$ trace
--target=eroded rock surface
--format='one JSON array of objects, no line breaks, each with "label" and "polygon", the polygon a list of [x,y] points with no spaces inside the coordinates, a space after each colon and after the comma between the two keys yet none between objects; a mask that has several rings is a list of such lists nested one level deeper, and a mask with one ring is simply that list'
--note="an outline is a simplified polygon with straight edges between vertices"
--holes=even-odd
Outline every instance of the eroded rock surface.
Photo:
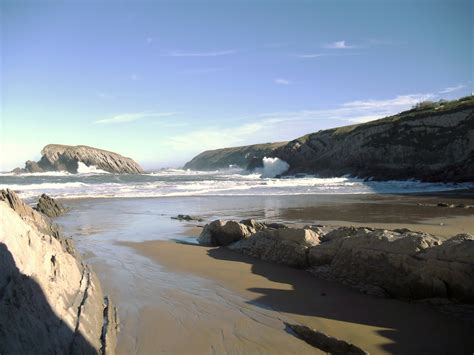
[{"label": "eroded rock surface", "polygon": [[306,342],[315,347],[321,350],[330,354],[341,355],[368,355],[368,352],[360,348],[355,345],[342,340],[337,339],[333,337],[327,335],[319,331],[315,330],[303,325],[291,324],[285,324],[299,337]]},{"label": "eroded rock surface", "polygon": [[236,167],[250,170],[256,167],[262,167],[262,159],[269,154],[275,149],[284,145],[287,142],[281,142],[279,143],[270,143],[236,147],[218,149],[205,151],[199,154],[184,165],[184,169],[203,170],[228,169],[230,167]]},{"label": "eroded rock surface", "polygon": [[0,354],[55,353],[92,354],[114,353],[118,323],[115,308],[109,299],[104,296],[97,276],[63,245],[60,234],[47,217],[35,211],[21,201],[14,192],[2,190],[0,194],[0,271]]},{"label": "eroded rock surface", "polygon": [[15,169],[14,172],[28,172],[33,173],[51,171],[67,171],[71,173],[78,173],[79,161],[89,167],[93,166],[106,172],[122,174],[136,174],[143,173],[143,169],[133,159],[125,157],[116,153],[100,149],[82,145],[76,146],[72,146],[55,144],[51,144],[44,147],[41,152],[42,158],[37,162],[27,161],[24,169]]},{"label": "eroded rock surface", "polygon": [[319,236],[313,231],[309,229],[283,228],[281,229],[267,228],[248,237],[230,245],[229,249],[233,250],[265,260],[298,268],[305,268],[309,266],[308,259],[308,252],[310,247],[319,244]]},{"label": "eroded rock surface", "polygon": [[67,209],[58,201],[43,193],[40,197],[38,202],[34,209],[39,212],[44,214],[50,218],[57,217],[67,212]]},{"label": "eroded rock surface", "polygon": [[200,244],[212,246],[225,246],[230,244],[236,241],[249,237],[253,233],[255,233],[255,229],[245,224],[234,221],[227,221],[217,220],[205,225],[198,239],[198,241]]},{"label": "eroded rock surface", "polygon": [[278,224],[273,225],[252,220],[244,220],[240,222],[216,220],[205,226],[199,240],[203,244],[218,246],[225,245],[232,250],[265,260],[298,268],[306,268],[317,276],[338,281],[356,288],[363,292],[379,296],[387,296],[408,299],[425,299],[442,298],[464,303],[474,303],[474,237],[469,234],[460,234],[447,240],[430,234],[411,231],[407,229],[388,230],[371,228],[308,226],[301,228],[291,228]]},{"label": "eroded rock surface", "polygon": [[381,289],[389,295],[400,298],[417,299],[434,298],[438,297],[452,299],[462,302],[474,302],[474,240],[472,235],[459,235],[445,241],[433,235],[405,230],[389,230],[361,228],[341,228],[330,233],[322,239],[322,243],[310,249],[308,256],[309,262],[312,267],[312,272],[320,276],[336,279],[363,289],[372,286]]},{"label": "eroded rock surface", "polygon": [[406,179],[412,178],[429,181],[474,181],[474,96],[422,108],[417,108],[389,117],[361,124],[325,130],[309,134],[294,140],[270,153],[271,157],[277,157],[287,162],[291,166],[286,174],[306,173],[317,174],[322,177],[342,176],[347,174],[364,178],[372,177],[381,180]]}]

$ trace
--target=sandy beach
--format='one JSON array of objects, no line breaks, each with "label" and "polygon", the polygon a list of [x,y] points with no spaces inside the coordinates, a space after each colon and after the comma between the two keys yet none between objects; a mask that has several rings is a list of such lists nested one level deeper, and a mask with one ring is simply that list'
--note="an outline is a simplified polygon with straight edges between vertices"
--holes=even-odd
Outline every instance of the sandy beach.
[{"label": "sandy beach", "polygon": [[[468,353],[474,346],[470,336],[474,330],[472,326],[452,316],[441,313],[429,305],[368,296],[336,283],[318,279],[304,271],[268,263],[235,253],[223,248],[210,248],[192,244],[206,222],[218,218],[254,218],[288,223],[296,225],[313,224],[356,225],[390,228],[408,228],[447,237],[474,229],[474,209],[437,207],[437,203],[474,205],[472,197],[452,194],[448,196],[383,195],[227,197],[144,199],[81,199],[64,201],[73,211],[57,220],[67,232],[73,236],[81,253],[97,272],[104,288],[118,304],[121,321],[121,330],[118,341],[118,353],[168,353],[179,354],[202,353],[292,353],[313,354],[319,352],[286,329],[285,323],[306,325],[359,346],[373,354],[442,353]],[[203,222],[181,222],[170,218],[180,213],[202,216]]]}]

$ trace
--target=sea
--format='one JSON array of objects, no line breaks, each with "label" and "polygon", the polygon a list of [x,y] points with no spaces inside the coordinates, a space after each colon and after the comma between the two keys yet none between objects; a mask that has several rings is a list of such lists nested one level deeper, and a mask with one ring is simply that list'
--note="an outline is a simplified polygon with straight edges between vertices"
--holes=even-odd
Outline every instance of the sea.
[{"label": "sea", "polygon": [[107,173],[93,166],[89,167],[83,166],[76,175],[66,172],[50,172],[17,174],[6,172],[0,174],[0,189],[8,188],[15,191],[25,200],[32,200],[44,193],[56,198],[68,199],[73,198],[118,198],[210,196],[274,196],[297,195],[352,194],[374,194],[415,193],[460,190],[474,187],[474,183],[433,183],[410,180],[378,181],[347,176],[343,177],[326,178],[310,175],[287,176],[276,178],[267,176],[265,171],[250,173],[244,170],[235,168],[212,171],[195,171],[179,169],[163,169],[136,175],[128,175]]}]

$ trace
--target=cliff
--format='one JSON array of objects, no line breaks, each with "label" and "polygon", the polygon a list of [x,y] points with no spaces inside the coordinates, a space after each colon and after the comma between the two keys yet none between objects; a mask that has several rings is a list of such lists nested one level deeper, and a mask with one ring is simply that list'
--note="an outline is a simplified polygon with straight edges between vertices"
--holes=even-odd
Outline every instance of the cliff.
[{"label": "cliff", "polygon": [[67,171],[71,173],[78,173],[79,161],[89,167],[94,166],[99,169],[112,173],[125,174],[136,174],[143,173],[143,169],[133,160],[116,153],[91,147],[81,145],[77,146],[60,145],[56,144],[51,144],[44,147],[41,152],[42,158],[37,162],[27,161],[24,169],[15,169],[14,172],[34,172],[57,171]]},{"label": "cliff", "polygon": [[202,170],[212,170],[225,168],[229,168],[231,165],[246,169],[261,166],[262,158],[268,155],[277,148],[283,146],[287,142],[280,142],[278,143],[272,143],[260,144],[236,147],[204,151],[185,164],[183,169]]},{"label": "cliff", "polygon": [[389,117],[366,123],[321,131],[307,135],[292,141],[272,152],[271,156],[280,158],[291,166],[286,174],[303,173],[317,174],[324,177],[348,175],[366,178],[371,177],[382,180],[415,178],[426,181],[450,181],[455,182],[474,181],[474,97],[470,96],[459,100],[426,105]]},{"label": "cliff", "polygon": [[21,201],[15,193],[9,190],[1,190],[0,198],[0,354],[27,354],[31,353],[48,354],[70,353],[75,354],[114,354],[118,324],[115,308],[103,293],[98,279],[94,272],[76,256],[71,242],[60,235],[57,228],[49,218],[36,211]]}]

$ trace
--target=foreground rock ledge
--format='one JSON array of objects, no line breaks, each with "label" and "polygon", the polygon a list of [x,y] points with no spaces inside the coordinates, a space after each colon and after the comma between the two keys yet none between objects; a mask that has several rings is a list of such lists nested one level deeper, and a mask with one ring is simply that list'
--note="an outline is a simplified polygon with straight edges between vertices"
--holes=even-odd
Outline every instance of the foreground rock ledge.
[{"label": "foreground rock ledge", "polygon": [[411,231],[407,229],[387,230],[380,229],[347,227],[335,228],[320,226],[307,226],[303,228],[288,228],[279,224],[275,225],[246,220],[239,222],[218,220],[206,225],[198,239],[201,244],[216,246],[226,246],[232,250],[265,260],[294,267],[307,269],[319,277],[336,280],[354,287],[365,293],[407,299],[422,299],[441,298],[463,303],[474,303],[474,236],[467,234],[460,234],[446,240],[429,234]]},{"label": "foreground rock ledge", "polygon": [[20,200],[16,194],[8,190],[1,190],[0,195],[0,283],[0,354],[50,353],[99,354],[114,354],[118,322],[116,310],[110,299],[104,295],[99,281],[95,273],[76,256],[70,243],[66,246],[56,226],[45,216],[35,211]]}]

